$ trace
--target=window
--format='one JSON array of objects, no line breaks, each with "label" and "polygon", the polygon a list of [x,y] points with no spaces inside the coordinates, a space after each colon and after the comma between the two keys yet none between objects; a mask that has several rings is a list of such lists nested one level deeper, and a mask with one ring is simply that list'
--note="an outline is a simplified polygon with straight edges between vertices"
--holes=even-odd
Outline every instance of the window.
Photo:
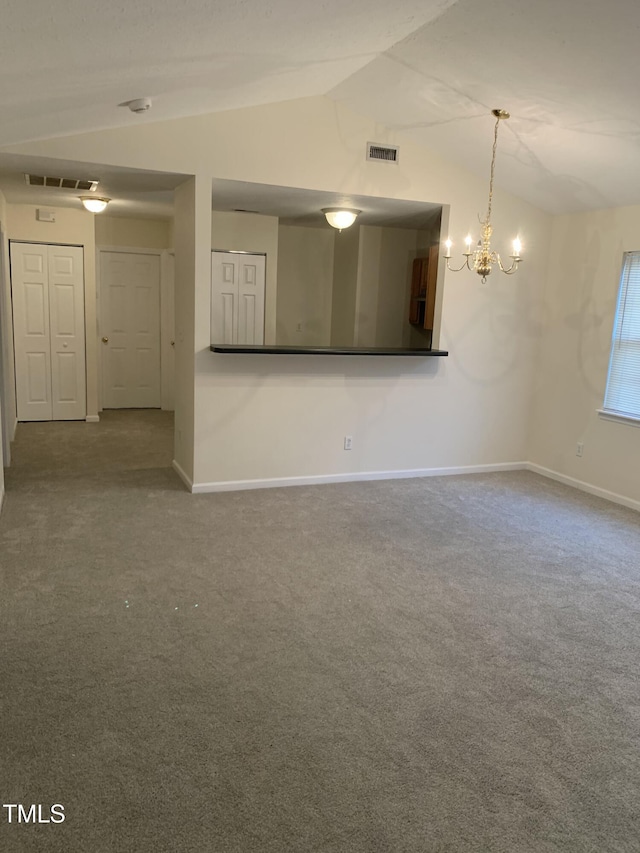
[{"label": "window", "polygon": [[640,251],[625,252],[612,340],[609,368],[604,402],[603,413],[640,421]]}]

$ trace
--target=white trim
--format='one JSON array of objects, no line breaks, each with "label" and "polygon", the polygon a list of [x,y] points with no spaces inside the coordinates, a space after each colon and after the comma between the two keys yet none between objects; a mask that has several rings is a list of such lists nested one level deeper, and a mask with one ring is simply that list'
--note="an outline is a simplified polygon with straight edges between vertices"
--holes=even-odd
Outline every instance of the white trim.
[{"label": "white trim", "polygon": [[85,419],[87,423],[97,423],[101,420],[98,414],[94,414],[96,415],[87,415]]},{"label": "white trim", "polygon": [[596,409],[597,413],[602,419],[622,423],[640,428],[640,417],[635,417],[618,413],[605,409]]},{"label": "white trim", "polygon": [[527,463],[526,466],[528,470],[572,487],[615,503],[635,510],[640,512],[640,501],[635,500],[587,483],[533,463]]},{"label": "white trim", "polygon": [[350,473],[250,480],[209,482],[192,484],[174,460],[173,467],[189,486],[192,493],[197,494],[217,492],[323,484],[426,477],[522,470],[527,468],[528,462],[511,463],[499,463],[482,465],[391,471],[354,472]]},{"label": "white trim", "polygon": [[191,480],[186,473],[175,459],[172,462],[172,468],[178,475],[187,487],[188,491],[192,493],[194,492],[194,488],[193,484]]},{"label": "white trim", "polygon": [[194,484],[175,460],[171,464],[192,494],[204,494],[208,493],[336,483],[446,476],[527,470],[585,492],[640,512],[640,501],[635,500],[562,474],[531,462],[497,463],[491,464],[408,470],[361,472],[253,480],[225,481]]},{"label": "white trim", "polygon": [[175,252],[168,250],[163,250],[160,256],[160,372],[161,394],[161,409],[167,411],[173,411],[175,407]]}]

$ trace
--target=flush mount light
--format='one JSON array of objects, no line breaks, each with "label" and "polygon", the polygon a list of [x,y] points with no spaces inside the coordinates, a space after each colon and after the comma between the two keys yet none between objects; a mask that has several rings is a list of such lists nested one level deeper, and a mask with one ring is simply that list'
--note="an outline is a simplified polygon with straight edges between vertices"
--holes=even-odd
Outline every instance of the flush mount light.
[{"label": "flush mount light", "polygon": [[350,227],[355,221],[361,210],[341,208],[327,208],[322,210],[329,224],[333,227],[339,230]]},{"label": "flush mount light", "polygon": [[111,199],[105,197],[85,196],[81,196],[80,199],[86,210],[87,210],[93,213],[100,213],[104,211]]}]

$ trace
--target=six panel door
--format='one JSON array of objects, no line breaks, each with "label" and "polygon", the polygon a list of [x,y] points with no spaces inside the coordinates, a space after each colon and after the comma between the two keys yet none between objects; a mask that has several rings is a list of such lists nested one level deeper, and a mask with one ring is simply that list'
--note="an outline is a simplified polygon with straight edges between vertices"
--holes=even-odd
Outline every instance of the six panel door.
[{"label": "six panel door", "polygon": [[211,319],[211,344],[235,344],[262,345],[264,341],[265,289],[266,273],[266,260],[265,255],[234,252],[223,252],[213,250],[212,255]]},{"label": "six panel door", "polygon": [[82,248],[11,242],[11,271],[14,324],[17,416],[19,421],[66,420],[86,418],[86,372],[84,326],[84,280]]},{"label": "six panel door", "polygon": [[103,408],[159,408],[161,403],[160,348],[160,259],[158,255],[122,252],[102,251],[100,255],[100,313],[103,390]]}]

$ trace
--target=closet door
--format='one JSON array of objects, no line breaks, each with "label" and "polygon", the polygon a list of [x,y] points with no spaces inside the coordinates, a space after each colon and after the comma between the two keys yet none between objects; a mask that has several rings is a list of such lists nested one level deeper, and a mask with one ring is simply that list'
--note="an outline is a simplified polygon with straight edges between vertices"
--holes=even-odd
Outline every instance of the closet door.
[{"label": "closet door", "polygon": [[249,345],[264,345],[265,283],[265,256],[259,255],[238,255],[238,300],[237,343]]},{"label": "closet door", "polygon": [[14,328],[17,416],[19,421],[32,421],[51,420],[53,416],[51,389],[51,376],[48,271],[48,247],[44,245],[11,243],[11,273]]},{"label": "closet door", "polygon": [[262,345],[264,341],[266,262],[265,255],[240,252],[222,252],[215,249],[212,253],[211,322],[211,344],[233,344]]},{"label": "closet door", "polygon": [[211,321],[211,344],[237,344],[238,304],[238,255],[231,253],[227,253],[213,250],[212,255]]},{"label": "closet door", "polygon": [[53,246],[23,243],[11,243],[11,269],[14,328],[17,405],[17,417],[21,421],[66,420],[86,418],[86,383],[83,252],[81,247]]},{"label": "closet door", "polygon": [[86,392],[84,292],[83,249],[79,247],[48,246],[49,309],[51,356],[52,414],[53,420],[85,419],[86,415]]}]

